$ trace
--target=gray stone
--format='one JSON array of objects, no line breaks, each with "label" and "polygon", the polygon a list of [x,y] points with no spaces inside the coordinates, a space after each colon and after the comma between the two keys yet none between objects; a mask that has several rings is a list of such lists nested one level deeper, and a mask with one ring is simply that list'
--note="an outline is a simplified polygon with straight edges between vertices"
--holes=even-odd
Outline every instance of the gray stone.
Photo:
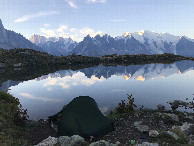
[{"label": "gray stone", "polygon": [[148,132],[149,131],[149,127],[146,125],[140,125],[144,122],[140,121],[136,121],[138,122],[134,122],[135,129],[136,128],[141,132],[145,132],[143,131]]},{"label": "gray stone", "polygon": [[179,126],[181,131],[183,131],[183,132],[189,129],[190,127],[190,126],[194,125],[186,122],[185,123],[184,122],[182,126]]},{"label": "gray stone", "polygon": [[173,119],[175,121],[179,122],[179,120],[178,116],[174,114],[168,114],[170,113],[166,114],[167,115]]},{"label": "gray stone", "polygon": [[78,135],[74,135],[70,137],[72,138],[71,139],[73,143],[78,144],[84,144],[85,142],[84,138]]},{"label": "gray stone", "polygon": [[118,141],[114,144],[119,145],[121,143]]},{"label": "gray stone", "polygon": [[4,63],[0,63],[0,68],[5,68],[6,66]]},{"label": "gray stone", "polygon": [[22,63],[16,63],[18,64],[13,64],[14,67],[22,67]]},{"label": "gray stone", "polygon": [[61,136],[58,138],[58,142],[60,145],[67,144],[69,145],[71,143],[70,140],[71,142],[70,138],[71,137],[65,136]]},{"label": "gray stone", "polygon": [[60,136],[58,139],[58,143],[62,146],[81,146],[85,144],[85,142],[84,138],[78,135],[74,135],[70,137],[66,136]]},{"label": "gray stone", "polygon": [[166,131],[165,133],[171,136],[176,140],[180,139],[178,135],[175,133],[170,131]]},{"label": "gray stone", "polygon": [[49,137],[44,140],[38,144],[34,146],[55,146],[53,145],[57,144],[57,138],[49,136]]},{"label": "gray stone", "polygon": [[149,127],[146,125],[139,125],[135,127],[139,130],[137,131],[144,132],[148,132],[149,131]]},{"label": "gray stone", "polygon": [[136,121],[138,122],[134,122],[134,126],[137,126],[142,124],[144,122],[140,121]]},{"label": "gray stone", "polygon": [[158,137],[159,133],[159,132],[155,130],[151,130],[150,132],[149,130],[149,136],[152,137]]},{"label": "gray stone", "polygon": [[194,143],[194,135],[190,135],[189,138],[190,143]]},{"label": "gray stone", "polygon": [[138,144],[138,146],[159,146],[159,144],[158,143],[154,143],[144,142],[142,144]]},{"label": "gray stone", "polygon": [[90,146],[117,146],[117,144],[113,144],[108,142],[104,140],[99,140],[101,141],[94,142],[89,145]]}]

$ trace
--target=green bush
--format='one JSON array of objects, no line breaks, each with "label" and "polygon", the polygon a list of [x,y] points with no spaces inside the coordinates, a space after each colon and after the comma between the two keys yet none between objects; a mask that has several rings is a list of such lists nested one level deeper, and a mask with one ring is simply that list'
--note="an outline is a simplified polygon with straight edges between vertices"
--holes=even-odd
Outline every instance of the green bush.
[{"label": "green bush", "polygon": [[132,93],[131,95],[127,94],[128,96],[128,104],[125,103],[125,100],[122,100],[120,104],[119,102],[119,104],[116,108],[116,110],[119,111],[117,112],[121,114],[125,113],[129,113],[133,111],[135,109],[133,108],[137,106],[134,104],[134,98],[132,98]]}]

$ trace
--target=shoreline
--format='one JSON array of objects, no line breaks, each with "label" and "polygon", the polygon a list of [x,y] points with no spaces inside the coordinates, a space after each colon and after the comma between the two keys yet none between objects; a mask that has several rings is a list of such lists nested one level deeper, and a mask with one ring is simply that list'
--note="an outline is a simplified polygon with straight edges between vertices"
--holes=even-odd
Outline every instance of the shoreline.
[{"label": "shoreline", "polygon": [[[109,133],[92,138],[92,142],[90,139],[85,139],[87,144],[88,145],[92,143],[100,140],[104,140],[110,143],[116,144],[119,146],[130,145],[130,140],[134,140],[139,143],[145,142],[156,143],[160,145],[168,145],[170,146],[176,143],[178,145],[192,145],[194,141],[194,125],[192,124],[194,121],[194,113],[190,113],[173,110],[166,110],[160,105],[157,110],[147,109],[142,109],[130,111],[129,113],[115,113],[115,111],[112,112],[112,116],[111,114],[107,116],[114,124],[115,130]],[[5,119],[0,118],[0,129],[4,128],[0,135],[0,143],[4,144],[3,143],[3,138],[5,143],[10,143],[16,145],[25,144],[34,145],[39,143],[50,136],[57,138],[59,138],[59,136],[49,121],[50,120],[42,120],[36,121],[24,119],[22,120],[22,117],[25,117],[24,110],[20,108],[20,116],[17,117],[17,122],[21,120],[26,122],[21,125],[14,124],[14,118],[12,117]],[[0,105],[7,105],[4,107],[9,107],[11,101],[13,105],[13,103],[18,100],[13,97],[8,95],[8,99],[2,99],[1,92],[0,97]],[[11,109],[11,107],[5,110],[1,108],[0,112],[4,111],[6,116]],[[171,136],[166,132],[168,131],[172,132],[180,138],[177,139],[173,136]],[[150,131],[155,132],[155,137],[149,135]],[[18,101],[15,105],[16,111],[18,111]],[[6,136],[2,133],[7,133],[9,131],[10,133]],[[158,131],[159,135],[156,134]],[[4,123],[9,123],[7,125]],[[56,124],[55,129],[57,129]],[[12,127],[11,129],[8,127]]]}]

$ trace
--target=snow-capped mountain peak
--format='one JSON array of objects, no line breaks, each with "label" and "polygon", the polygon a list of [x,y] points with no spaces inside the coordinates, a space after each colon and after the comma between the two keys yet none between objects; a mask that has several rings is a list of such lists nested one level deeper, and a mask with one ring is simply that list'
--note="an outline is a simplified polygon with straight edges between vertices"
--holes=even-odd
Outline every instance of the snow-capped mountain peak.
[{"label": "snow-capped mountain peak", "polygon": [[126,37],[128,37],[126,36],[131,37],[132,34],[128,32],[126,32],[122,35]]},{"label": "snow-capped mountain peak", "polygon": [[43,50],[52,55],[67,55],[68,53],[69,52],[73,50],[77,44],[78,43],[74,41],[69,37],[70,38],[56,37],[48,37],[48,38],[43,36],[37,35],[34,34],[30,39],[30,41],[37,45],[38,46],[42,48],[43,48]]}]

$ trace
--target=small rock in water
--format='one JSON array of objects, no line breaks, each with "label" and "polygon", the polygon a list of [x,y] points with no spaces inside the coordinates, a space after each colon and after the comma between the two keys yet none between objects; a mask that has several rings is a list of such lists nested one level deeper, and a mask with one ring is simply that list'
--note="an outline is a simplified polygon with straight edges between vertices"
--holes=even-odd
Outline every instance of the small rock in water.
[{"label": "small rock in water", "polygon": [[55,146],[53,145],[57,144],[57,138],[49,136],[49,137],[44,140],[40,143],[34,146]]},{"label": "small rock in water", "polygon": [[151,130],[149,133],[150,138],[151,137],[155,137],[154,138],[158,136],[159,134],[159,132],[155,130]]}]

